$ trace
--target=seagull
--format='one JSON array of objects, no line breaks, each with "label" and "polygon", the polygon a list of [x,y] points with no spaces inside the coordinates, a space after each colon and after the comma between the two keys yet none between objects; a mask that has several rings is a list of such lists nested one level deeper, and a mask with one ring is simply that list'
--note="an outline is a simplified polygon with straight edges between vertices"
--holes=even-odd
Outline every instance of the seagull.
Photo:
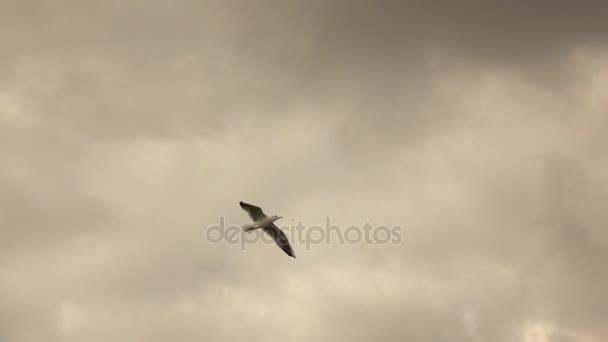
[{"label": "seagull", "polygon": [[295,258],[295,254],[284,232],[275,225],[274,222],[282,217],[276,215],[268,216],[263,212],[261,208],[241,201],[239,203],[242,209],[246,211],[254,222],[254,223],[243,226],[244,232],[251,232],[260,228],[271,236],[277,245],[289,256]]}]

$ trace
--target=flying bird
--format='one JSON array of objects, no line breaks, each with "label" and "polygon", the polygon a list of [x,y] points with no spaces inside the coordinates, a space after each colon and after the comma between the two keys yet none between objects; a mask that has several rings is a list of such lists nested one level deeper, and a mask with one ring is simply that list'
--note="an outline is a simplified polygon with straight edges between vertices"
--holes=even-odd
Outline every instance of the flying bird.
[{"label": "flying bird", "polygon": [[275,225],[274,222],[282,217],[276,215],[268,216],[263,212],[261,208],[241,201],[239,203],[242,209],[246,211],[254,222],[250,224],[243,226],[244,232],[250,232],[261,228],[266,233],[270,235],[278,246],[289,256],[295,258],[295,254],[284,232]]}]

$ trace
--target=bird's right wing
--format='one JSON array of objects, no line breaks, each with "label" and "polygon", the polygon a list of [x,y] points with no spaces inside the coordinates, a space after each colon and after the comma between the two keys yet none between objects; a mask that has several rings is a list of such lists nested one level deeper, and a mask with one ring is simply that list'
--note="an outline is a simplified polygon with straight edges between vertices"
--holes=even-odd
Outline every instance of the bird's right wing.
[{"label": "bird's right wing", "polygon": [[243,209],[248,213],[250,217],[254,222],[266,217],[261,208],[241,201],[239,203],[242,209]]},{"label": "bird's right wing", "polygon": [[295,258],[295,254],[284,232],[275,225],[271,224],[264,227],[263,230],[271,236],[275,242],[285,253],[291,257]]}]

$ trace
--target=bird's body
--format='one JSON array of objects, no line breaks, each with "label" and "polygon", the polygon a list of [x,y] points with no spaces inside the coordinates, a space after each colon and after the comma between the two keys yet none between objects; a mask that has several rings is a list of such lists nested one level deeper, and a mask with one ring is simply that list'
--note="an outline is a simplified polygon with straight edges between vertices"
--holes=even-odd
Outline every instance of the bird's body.
[{"label": "bird's body", "polygon": [[239,204],[249,215],[254,222],[250,224],[243,226],[243,228],[247,233],[258,229],[262,229],[271,236],[277,245],[289,256],[295,258],[295,254],[284,232],[277,227],[274,222],[282,217],[276,215],[270,216],[266,216],[261,209],[261,208],[241,201]]},{"label": "bird's body", "polygon": [[270,217],[265,217],[258,219],[260,220],[255,221],[251,224],[246,225],[243,227],[247,233],[248,232],[262,228],[268,225],[273,224],[273,222],[281,218],[279,217],[272,216]]}]

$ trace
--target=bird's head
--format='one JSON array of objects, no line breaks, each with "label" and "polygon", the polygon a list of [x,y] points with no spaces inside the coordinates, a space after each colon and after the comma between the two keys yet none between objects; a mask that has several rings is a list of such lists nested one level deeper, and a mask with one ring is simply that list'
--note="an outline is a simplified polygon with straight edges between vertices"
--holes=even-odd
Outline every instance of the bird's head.
[{"label": "bird's head", "polygon": [[277,220],[282,219],[283,217],[276,215],[274,215],[272,216],[273,222]]}]

